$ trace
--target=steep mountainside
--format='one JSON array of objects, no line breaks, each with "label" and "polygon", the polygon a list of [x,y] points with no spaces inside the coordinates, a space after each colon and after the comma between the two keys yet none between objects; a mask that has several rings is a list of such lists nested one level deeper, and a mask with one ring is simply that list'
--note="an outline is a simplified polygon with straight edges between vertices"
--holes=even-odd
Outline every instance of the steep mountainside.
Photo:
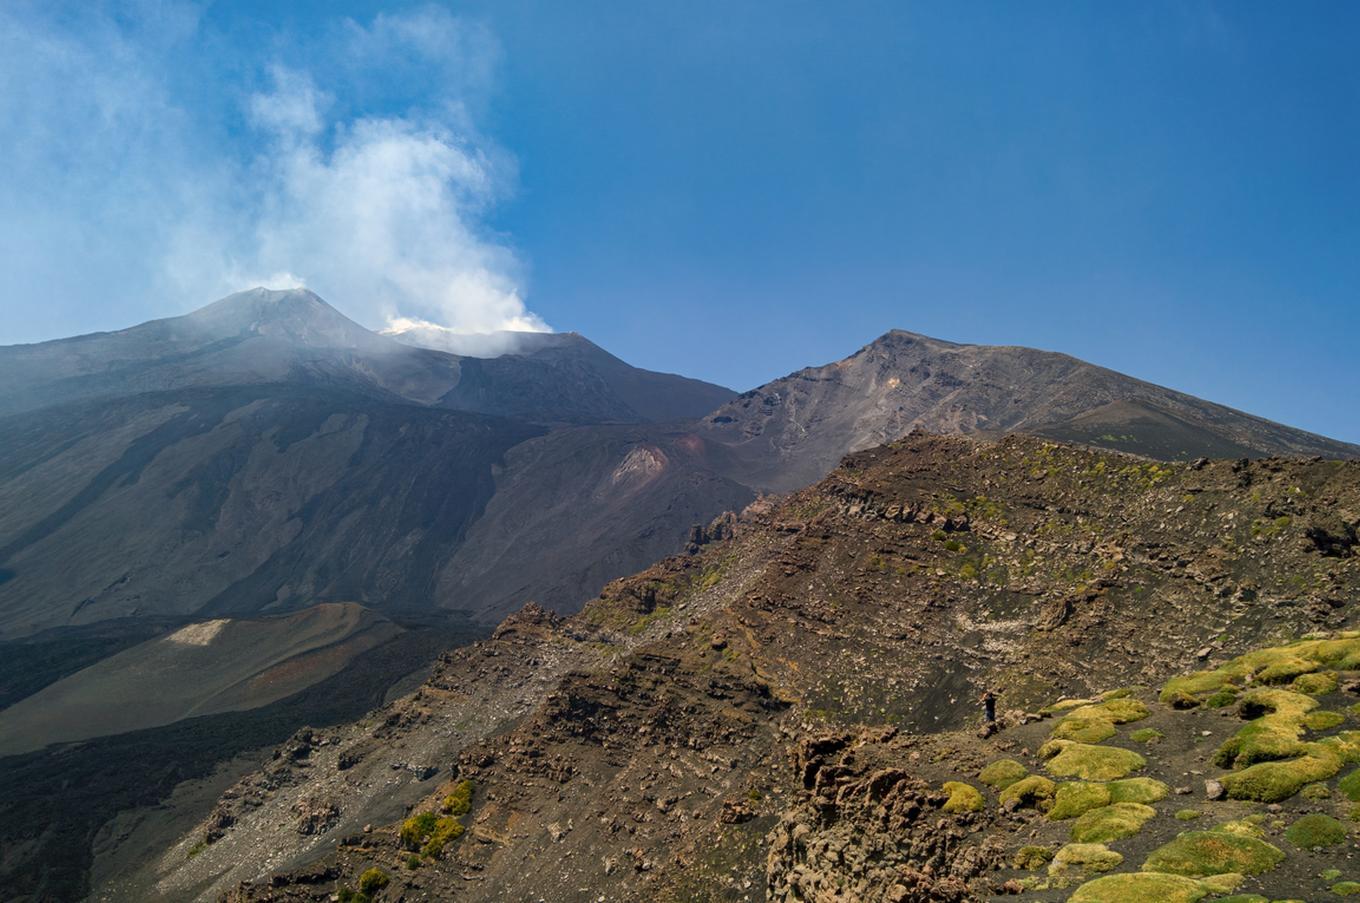
[{"label": "steep mountainside", "polygon": [[1016,431],[1072,440],[1164,459],[1282,455],[1360,456],[1360,448],[1287,427],[1091,365],[1066,355],[1018,347],[961,345],[894,330],[844,360],[821,367],[807,368],[746,393],[712,413],[704,427],[710,439],[731,445],[744,463],[739,479],[766,490],[785,491],[805,485],[827,473],[845,453],[891,441],[918,427],[932,432],[995,435]]},{"label": "steep mountainside", "polygon": [[188,315],[153,321],[126,329],[28,345],[0,347],[0,415],[74,400],[203,387],[305,381],[458,409],[547,423],[674,421],[699,417],[735,396],[731,390],[689,378],[632,367],[575,333],[504,333],[480,338],[479,344],[508,352],[492,358],[453,354],[438,346],[425,347],[420,333],[376,334],[352,322],[310,291],[256,289],[227,297]]},{"label": "steep mountainside", "polygon": [[[127,852],[122,842],[130,833],[153,848],[201,817],[193,802],[200,798],[210,801],[247,770],[257,767],[259,751],[284,741],[306,723],[319,729],[353,720],[387,700],[391,688],[446,649],[482,634],[463,625],[411,624],[412,628],[364,652],[342,643],[316,650],[265,674],[289,682],[305,683],[339,657],[355,652],[340,671],[275,702],[256,707],[194,715],[168,724],[62,744],[0,759],[0,793],[4,815],[0,820],[0,881],[6,900],[66,901],[86,899],[90,885],[95,849],[112,845]],[[207,691],[215,674],[225,675],[233,666],[230,661],[210,662],[202,684]],[[6,645],[5,662],[30,660],[27,643]],[[75,648],[67,636],[40,645],[65,650]],[[136,703],[135,709],[168,712],[153,699]],[[194,693],[192,682],[175,693]],[[158,675],[149,672],[145,680],[155,682]]]},{"label": "steep mountainside", "polygon": [[430,606],[435,568],[447,559],[494,492],[493,469],[511,447],[543,430],[526,424],[432,407],[384,402],[366,394],[301,386],[275,385],[182,390],[59,406],[0,419],[0,636],[19,636],[46,628],[133,616],[215,617],[300,608],[318,601],[357,601],[388,608]]},{"label": "steep mountainside", "polygon": [[153,321],[122,330],[26,345],[0,347],[0,413],[25,411],[77,400],[182,390],[194,388],[304,382],[426,403],[435,401],[458,383],[458,359],[450,355],[410,347],[371,332],[344,317],[311,292],[256,289],[227,297],[185,316]]},{"label": "steep mountainside", "polygon": [[[722,388],[630,367],[573,333],[492,336],[512,352],[487,360],[416,347],[360,328],[309,292],[256,290],[226,298],[195,313],[111,333],[0,350],[0,456],[0,639],[114,618],[196,618],[286,610],[323,601],[355,601],[378,608],[455,608],[491,623],[530,598],[573,612],[606,581],[682,548],[692,528],[768,489],[786,490],[819,478],[847,451],[897,438],[914,426],[987,434],[1011,428],[1168,458],[1279,452],[1351,455],[1355,447],[1314,437],[1057,355],[1024,349],[959,346],[895,331],[838,364],[805,370],[733,400]],[[712,405],[722,405],[703,419],[664,424]]]},{"label": "steep mountainside", "polygon": [[[290,609],[320,601],[357,601],[384,608],[494,609],[505,601],[480,602],[487,592],[538,595],[570,608],[612,578],[678,549],[692,525],[749,499],[749,491],[699,468],[602,486],[637,447],[662,441],[640,433],[620,442],[613,427],[565,438],[555,471],[536,463],[527,475],[502,468],[508,450],[558,423],[639,422],[695,416],[733,395],[720,387],[632,368],[576,335],[516,335],[517,354],[486,361],[413,347],[358,327],[309,292],[255,290],[224,299],[195,313],[111,333],[0,350],[0,437],[0,639],[112,618],[197,617]],[[503,478],[522,492],[510,519],[536,516],[560,484],[575,504],[533,530],[541,563],[518,561],[512,574],[475,560],[476,577],[449,572],[447,564]],[[589,470],[573,450],[592,444],[615,457],[594,456]],[[515,537],[495,536],[495,520],[476,534],[492,546]],[[515,460],[543,461],[536,451]],[[583,546],[587,535],[606,541]]]},{"label": "steep mountainside", "polygon": [[[727,462],[727,450],[692,433],[635,426],[568,429],[523,442],[509,453],[492,500],[457,550],[438,570],[438,598],[476,600],[479,613],[500,619],[531,598],[556,611],[573,612],[610,580],[640,562],[652,562],[678,551],[677,539],[685,537],[697,525],[707,524],[718,512],[740,510],[755,497],[749,488],[719,474]],[[557,575],[554,584],[541,580],[544,573]]]},{"label": "steep mountainside", "polygon": [[[1167,464],[1015,436],[997,443],[917,435],[851,457],[826,480],[774,506],[757,502],[717,540],[611,585],[579,614],[566,620],[532,607],[510,617],[490,640],[449,653],[423,688],[353,726],[298,737],[262,770],[226,792],[209,819],[158,856],[97,890],[95,898],[317,900],[361,888],[376,899],[583,900],[805,899],[815,890],[848,894],[874,862],[896,870],[881,899],[966,899],[1003,890],[1015,848],[1046,830],[1029,807],[941,813],[940,780],[967,779],[1001,754],[1028,756],[1050,726],[1023,726],[1020,714],[1064,696],[1163,681],[1187,667],[1217,662],[1266,642],[1354,624],[1360,584],[1360,463],[1280,460]],[[1005,730],[981,741],[962,731],[977,722],[976,697],[984,687],[998,691]]]},{"label": "steep mountainside", "polygon": [[[592,423],[613,422],[668,422],[698,418],[733,398],[735,393],[723,387],[671,374],[658,373],[631,366],[576,333],[496,333],[479,339],[493,348],[506,350],[493,357],[463,356],[459,382],[440,402],[456,408],[546,422]],[[393,337],[403,342],[417,342],[419,334],[398,333]]]}]

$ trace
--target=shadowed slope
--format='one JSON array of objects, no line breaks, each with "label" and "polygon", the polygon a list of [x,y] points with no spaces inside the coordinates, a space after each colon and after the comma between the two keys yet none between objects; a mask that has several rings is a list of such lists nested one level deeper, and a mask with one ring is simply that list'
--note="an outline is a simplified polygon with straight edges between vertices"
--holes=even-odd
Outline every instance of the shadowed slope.
[{"label": "shadowed slope", "polygon": [[44,409],[0,420],[0,566],[8,576],[0,585],[0,635],[19,636],[49,627],[131,616],[220,616],[286,610],[320,601],[353,600],[386,607],[431,606],[434,570],[452,551],[494,492],[493,469],[508,449],[541,430],[524,424],[424,406],[378,402],[368,395],[329,390],[272,386],[199,389]]},{"label": "shadowed slope", "polygon": [[324,604],[285,617],[257,620],[220,619],[193,624],[120,652],[59,681],[0,712],[0,757],[24,753],[52,744],[160,726],[189,717],[256,708],[294,694],[342,670],[356,656],[395,637],[402,628],[354,604]]},{"label": "shadowed slope", "polygon": [[[730,389],[677,375],[654,372],[629,365],[577,333],[498,333],[477,337],[479,342],[501,353],[490,355],[472,354],[461,359],[461,381],[441,399],[441,403],[456,408],[548,422],[582,423],[601,422],[661,422],[686,420],[702,416],[735,396]],[[395,334],[396,339],[421,344],[405,334]]]}]

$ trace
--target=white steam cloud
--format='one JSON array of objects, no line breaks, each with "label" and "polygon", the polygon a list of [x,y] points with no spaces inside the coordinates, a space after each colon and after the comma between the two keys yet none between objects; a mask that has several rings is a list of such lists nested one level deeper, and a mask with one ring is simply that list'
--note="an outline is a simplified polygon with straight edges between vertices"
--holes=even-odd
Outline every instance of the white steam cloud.
[{"label": "white steam cloud", "polygon": [[[506,238],[486,227],[487,215],[516,185],[515,161],[475,128],[476,113],[489,95],[499,49],[486,31],[435,7],[359,22],[341,19],[306,37],[280,35],[249,47],[287,46],[289,52],[239,60],[240,47],[202,64],[205,49],[231,43],[207,32],[194,5],[156,2],[144,17],[135,1],[117,14],[97,12],[57,19],[37,4],[0,11],[0,132],[21,138],[0,149],[0,166],[12,175],[0,189],[0,223],[27,227],[4,259],[17,289],[61,286],[65,297],[89,291],[77,304],[136,310],[151,298],[166,298],[175,309],[146,309],[146,316],[174,313],[249,286],[309,287],[367,326],[429,335],[548,329],[524,304],[525,267]],[[203,83],[220,86],[223,71],[238,81],[205,99],[191,90],[193,65],[204,65]],[[0,335],[0,342],[41,337]],[[124,317],[89,327],[127,324]]]},{"label": "white steam cloud", "polygon": [[305,74],[276,67],[273,91],[251,97],[251,120],[267,134],[268,149],[259,162],[261,181],[266,188],[255,233],[253,265],[259,272],[287,271],[315,284],[325,296],[331,285],[362,301],[392,329],[416,318],[461,332],[546,329],[545,324],[525,308],[518,276],[521,266],[509,249],[480,233],[479,219],[508,181],[495,159],[454,129],[442,123],[401,118],[363,118],[334,126],[331,145],[319,106],[324,99]]}]

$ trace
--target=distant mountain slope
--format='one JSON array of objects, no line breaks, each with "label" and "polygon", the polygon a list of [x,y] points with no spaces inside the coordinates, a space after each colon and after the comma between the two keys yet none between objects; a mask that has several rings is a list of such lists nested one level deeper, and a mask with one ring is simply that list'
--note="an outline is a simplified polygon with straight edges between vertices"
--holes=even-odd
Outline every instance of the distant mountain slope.
[{"label": "distant mountain slope", "polygon": [[24,411],[67,401],[210,386],[249,385],[304,380],[421,403],[548,423],[636,422],[681,420],[700,416],[736,395],[731,390],[696,380],[632,367],[577,334],[513,333],[477,338],[515,352],[491,359],[456,355],[438,347],[421,347],[422,334],[379,335],[357,325],[310,291],[256,289],[232,295],[185,316],[152,321],[123,330],[26,345],[0,347],[0,413]]},{"label": "distant mountain slope", "polygon": [[[458,609],[490,622],[529,599],[574,612],[609,580],[683,547],[692,527],[745,504],[759,491],[785,491],[815,481],[850,451],[898,438],[914,428],[995,435],[1012,429],[1165,458],[1238,457],[1280,453],[1353,457],[1360,449],[1275,424],[1056,354],[1025,349],[958,345],[895,331],[836,364],[803,370],[736,398],[720,387],[631,367],[576,334],[503,334],[490,339],[514,351],[488,360],[410,346],[355,325],[310,292],[254,290],[224,299],[192,314],[105,334],[0,350],[0,454],[0,639],[113,618],[241,616],[347,599],[380,608]],[[712,406],[701,419],[664,423]]]},{"label": "distant mountain slope", "polygon": [[371,332],[346,318],[311,292],[256,289],[227,297],[185,316],[152,321],[123,330],[26,345],[0,347],[0,413],[31,410],[68,401],[205,387],[254,385],[303,380],[419,402],[434,402],[458,382],[458,359],[442,353],[412,348]]},{"label": "distant mountain slope", "polygon": [[525,442],[509,452],[493,497],[458,549],[438,568],[438,596],[446,605],[474,607],[482,619],[500,618],[532,599],[558,611],[575,611],[632,562],[651,562],[675,552],[693,525],[705,525],[719,512],[740,510],[755,497],[749,488],[720,474],[728,451],[690,432],[661,430],[647,426],[590,427],[557,431]]},{"label": "distant mountain slope", "polygon": [[[573,609],[610,579],[680,548],[691,527],[750,499],[749,490],[708,471],[698,456],[677,454],[645,480],[598,486],[640,450],[669,442],[645,423],[701,413],[733,395],[720,387],[630,367],[577,335],[511,335],[517,352],[492,361],[412,347],[361,328],[309,292],[256,290],[232,296],[191,314],[110,333],[0,350],[0,486],[0,639],[116,618],[182,618],[283,611],[320,601],[355,600],[379,608],[464,608],[485,618],[537,596]],[[510,498],[470,539],[487,555],[455,555],[500,487]],[[564,423],[584,424],[552,435],[506,464],[509,450]],[[554,517],[544,517],[550,497],[563,500]],[[512,527],[526,517],[535,522],[529,530]]]},{"label": "distant mountain slope", "polygon": [[1305,454],[1344,459],[1360,456],[1360,447],[1301,431],[1129,377],[1066,355],[1021,347],[963,345],[894,330],[842,361],[798,371],[745,394],[714,411],[703,426],[707,437],[731,446],[745,464],[738,479],[779,492],[805,485],[829,471],[845,453],[891,441],[916,428],[934,432],[997,435],[1012,431],[1040,434],[1168,459]]},{"label": "distant mountain slope", "polygon": [[0,712],[0,757],[28,752],[56,742],[65,742],[159,726],[190,717],[256,708],[290,696],[342,670],[353,658],[403,632],[399,626],[355,604],[334,603],[321,605],[282,617],[253,620],[219,619],[192,624],[125,650],[63,679]]},{"label": "distant mountain slope", "polygon": [[493,470],[510,448],[544,429],[504,419],[411,404],[396,404],[359,393],[298,384],[191,389],[64,405],[0,419],[0,637],[13,637],[50,627],[132,616],[238,615],[287,610],[321,601],[354,600],[380,607],[431,606],[435,570],[451,553],[494,492]]},{"label": "distant mountain slope", "polygon": [[[442,404],[462,409],[542,421],[578,423],[607,422],[682,421],[702,416],[735,396],[736,392],[706,382],[633,367],[576,333],[494,333],[479,339],[483,344],[506,351],[493,357],[472,355],[462,357],[460,382],[441,399]],[[393,333],[396,340],[414,344],[434,340],[420,333]]]}]

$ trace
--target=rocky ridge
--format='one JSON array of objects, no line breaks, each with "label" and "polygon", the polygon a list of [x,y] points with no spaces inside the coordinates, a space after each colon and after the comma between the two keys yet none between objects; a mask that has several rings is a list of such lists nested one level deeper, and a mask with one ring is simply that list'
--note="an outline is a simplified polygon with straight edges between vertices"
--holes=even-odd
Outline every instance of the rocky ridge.
[{"label": "rocky ridge", "polygon": [[[1016,436],[995,443],[919,435],[851,456],[828,479],[777,504],[755,503],[715,541],[612,584],[579,615],[562,621],[530,608],[484,643],[453,652],[423,689],[307,752],[294,780],[251,779],[223,805],[256,795],[211,844],[206,822],[139,877],[162,894],[258,900],[323,899],[344,889],[356,893],[369,868],[387,876],[382,899],[526,899],[553,890],[554,899],[755,899],[811,893],[851,900],[860,884],[885,885],[875,869],[896,868],[903,900],[925,891],[962,898],[1012,889],[996,837],[1018,829],[1016,809],[944,812],[943,781],[972,778],[998,753],[1036,747],[1042,726],[1024,716],[1059,697],[1162,681],[1187,667],[1314,630],[1350,626],[1360,577],[1354,552],[1360,513],[1358,464],[1271,459],[1168,464]],[[997,688],[1009,727],[994,737],[974,738],[977,692]],[[297,831],[303,799],[339,809],[335,826],[319,835]],[[404,820],[424,813],[448,840],[403,840]],[[468,811],[455,816],[442,803],[465,780],[471,790]],[[890,850],[863,829],[865,818],[898,839]]]}]

